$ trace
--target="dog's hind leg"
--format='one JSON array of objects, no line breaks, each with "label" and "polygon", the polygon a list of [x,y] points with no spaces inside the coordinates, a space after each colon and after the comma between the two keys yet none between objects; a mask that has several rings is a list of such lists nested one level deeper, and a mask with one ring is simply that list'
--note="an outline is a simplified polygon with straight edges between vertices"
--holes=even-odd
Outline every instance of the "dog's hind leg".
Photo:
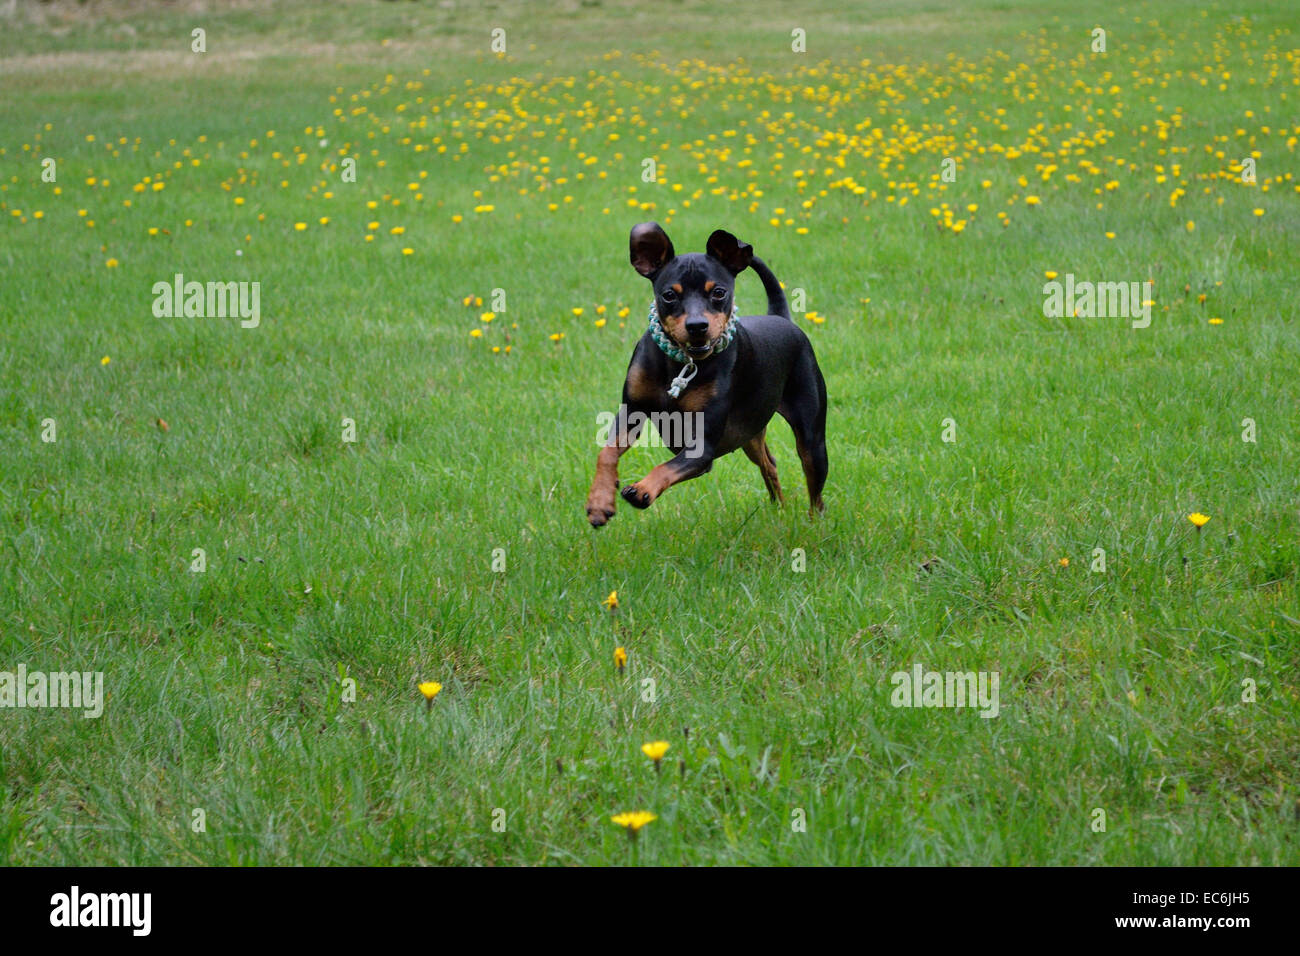
[{"label": "dog's hind leg", "polygon": [[766,444],[765,429],[743,446],[744,452],[751,461],[757,465],[772,501],[784,504],[783,494],[781,490],[775,461]]},{"label": "dog's hind leg", "polygon": [[827,402],[824,380],[810,350],[797,360],[788,380],[783,398],[778,411],[791,426],[808,487],[811,516],[825,510],[822,493],[828,475],[828,461],[825,437]]}]

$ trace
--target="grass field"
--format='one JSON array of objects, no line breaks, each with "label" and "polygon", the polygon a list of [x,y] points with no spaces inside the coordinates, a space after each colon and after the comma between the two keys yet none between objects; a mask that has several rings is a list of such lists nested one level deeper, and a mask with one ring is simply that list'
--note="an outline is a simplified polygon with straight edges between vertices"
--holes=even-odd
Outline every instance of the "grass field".
[{"label": "grass field", "polygon": [[[1124,4],[1100,22],[1076,3],[976,0],[958,15],[930,2],[723,5],[594,0],[566,3],[21,4],[0,14],[0,477],[0,670],[103,672],[104,709],[0,708],[0,860],[12,864],[1300,864],[1300,343],[1295,276],[1300,275],[1300,16],[1291,2]],[[828,512],[811,521],[788,427],[769,430],[788,504],[771,507],[756,469],[742,455],[593,531],[583,515],[601,412],[613,411],[650,292],[628,265],[628,228],[660,221],[681,251],[699,251],[716,227],[736,232],[795,291],[830,392]],[[1122,317],[1046,316],[1049,276],[1153,284],[1148,328]],[[893,675],[915,667],[998,676],[1000,710],[892,707]],[[259,282],[261,320],[155,316],[154,283]],[[621,477],[635,481],[668,454],[646,446],[623,457]],[[611,816],[639,809],[658,815],[631,841]],[[738,279],[741,312],[764,309],[753,273]],[[640,747],[668,742],[660,773]],[[442,684],[428,706],[416,685]]]}]

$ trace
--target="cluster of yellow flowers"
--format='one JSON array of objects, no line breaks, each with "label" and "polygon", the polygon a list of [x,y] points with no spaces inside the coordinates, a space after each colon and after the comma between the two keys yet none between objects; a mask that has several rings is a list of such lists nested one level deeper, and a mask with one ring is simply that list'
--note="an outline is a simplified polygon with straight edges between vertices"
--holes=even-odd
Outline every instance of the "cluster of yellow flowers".
[{"label": "cluster of yellow flowers", "polygon": [[[233,159],[239,166],[218,183],[237,210],[272,228],[302,233],[352,218],[352,205],[364,204],[357,241],[374,243],[386,215],[400,221],[386,228],[391,238],[418,231],[419,240],[394,242],[392,251],[409,257],[444,231],[506,215],[515,220],[546,213],[652,216],[665,223],[704,200],[720,199],[773,228],[804,234],[923,202],[941,233],[955,237],[979,231],[984,209],[995,208],[1000,227],[1013,225],[1008,210],[1036,214],[1064,190],[1088,196],[1098,206],[1160,192],[1174,207],[1198,195],[1220,203],[1247,190],[1244,208],[1263,218],[1263,197],[1276,189],[1300,192],[1286,163],[1255,161],[1294,153],[1300,137],[1288,96],[1300,82],[1300,53],[1284,30],[1255,34],[1249,17],[1204,12],[1168,26],[1139,16],[1106,55],[1089,54],[1086,40],[1043,29],[1007,43],[1022,53],[991,52],[974,60],[954,53],[929,65],[799,59],[784,70],[760,70],[743,61],[722,63],[610,52],[602,68],[549,76],[518,76],[436,90],[426,85],[433,71],[402,80],[390,74],[363,88],[334,87],[327,97],[330,117],[287,137],[269,129],[235,143],[210,143],[207,136],[151,149],[138,138],[84,136],[109,162],[125,155],[148,170],[130,172],[122,207],[138,202],[156,230],[169,191],[201,187],[210,166]],[[88,211],[111,201],[117,178],[90,167],[70,189],[85,227],[95,227]],[[1209,93],[1242,107],[1227,129],[1205,122],[1188,111]],[[326,207],[317,215],[268,220],[268,191]],[[0,182],[0,206],[19,224],[68,220],[10,202],[11,182]],[[49,123],[20,151],[40,155]],[[1194,67],[1175,67],[1190,48],[1203,51]],[[444,185],[426,194],[430,178]],[[117,228],[138,228],[127,216]]]}]

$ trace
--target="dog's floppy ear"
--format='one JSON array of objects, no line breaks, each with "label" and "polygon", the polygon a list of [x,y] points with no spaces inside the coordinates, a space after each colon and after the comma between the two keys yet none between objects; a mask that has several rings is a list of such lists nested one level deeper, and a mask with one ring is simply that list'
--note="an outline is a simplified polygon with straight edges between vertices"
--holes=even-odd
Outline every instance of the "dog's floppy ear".
[{"label": "dog's floppy ear", "polygon": [[709,256],[721,262],[733,275],[738,274],[748,268],[754,255],[750,245],[740,241],[732,234],[724,230],[717,230],[710,236],[706,246],[706,251]]},{"label": "dog's floppy ear", "polygon": [[631,231],[629,243],[631,265],[644,277],[651,278],[668,262],[675,258],[675,252],[671,240],[657,222],[638,223]]}]

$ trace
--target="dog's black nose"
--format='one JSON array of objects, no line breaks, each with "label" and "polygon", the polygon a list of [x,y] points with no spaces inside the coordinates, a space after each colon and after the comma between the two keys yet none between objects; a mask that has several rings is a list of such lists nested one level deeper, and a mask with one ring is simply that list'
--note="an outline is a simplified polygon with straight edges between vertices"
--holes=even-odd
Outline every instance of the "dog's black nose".
[{"label": "dog's black nose", "polygon": [[707,334],[709,321],[705,318],[688,318],[683,326],[689,336],[697,336]]}]

